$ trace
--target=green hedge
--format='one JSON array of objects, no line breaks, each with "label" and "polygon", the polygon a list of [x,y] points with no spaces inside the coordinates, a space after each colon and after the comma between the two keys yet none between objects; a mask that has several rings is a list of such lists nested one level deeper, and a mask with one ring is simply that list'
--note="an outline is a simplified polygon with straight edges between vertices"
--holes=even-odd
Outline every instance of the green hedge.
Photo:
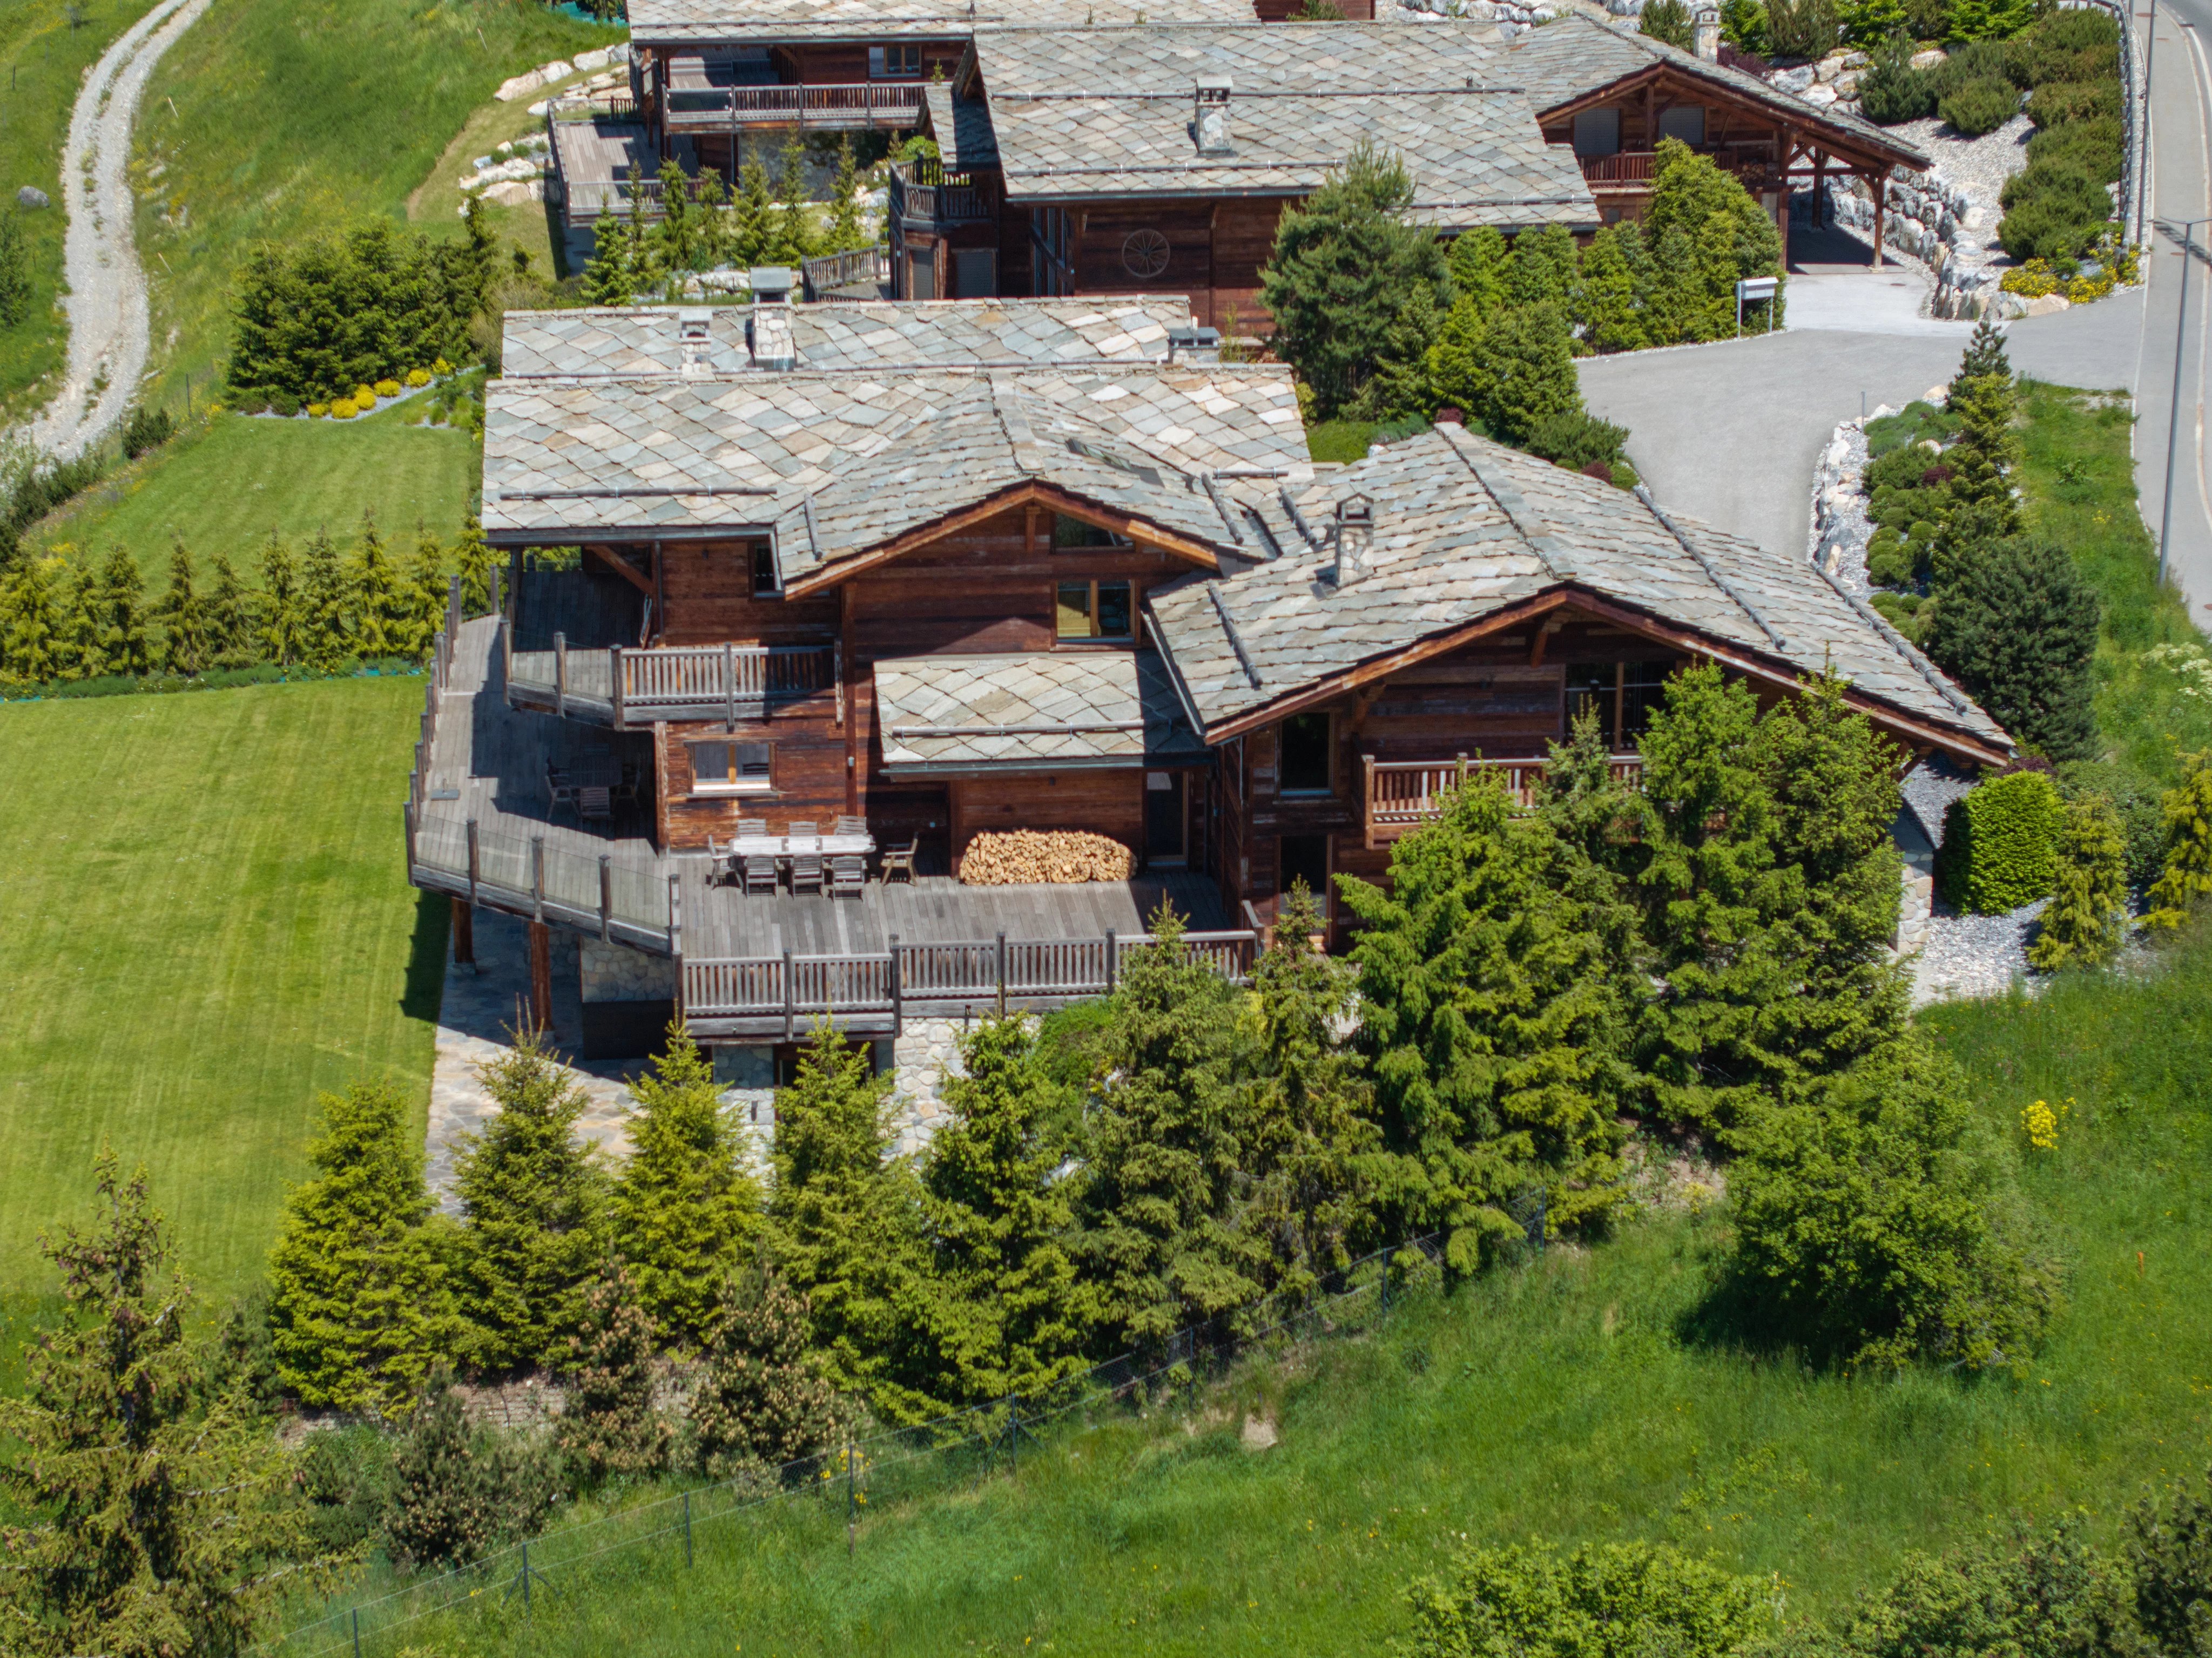
[{"label": "green hedge", "polygon": [[1947,814],[1940,872],[1945,899],[1960,909],[1984,914],[2002,914],[2048,896],[2053,888],[2062,805],[2058,788],[2049,774],[2021,771],[1985,782],[1953,803]]}]

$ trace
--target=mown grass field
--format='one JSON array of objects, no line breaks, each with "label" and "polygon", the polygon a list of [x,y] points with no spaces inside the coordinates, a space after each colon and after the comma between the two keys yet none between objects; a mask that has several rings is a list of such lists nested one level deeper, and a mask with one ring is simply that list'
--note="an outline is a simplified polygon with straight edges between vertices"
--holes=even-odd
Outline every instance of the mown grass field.
[{"label": "mown grass field", "polygon": [[[1019,1475],[866,1514],[848,1560],[842,1492],[699,1528],[689,1572],[677,1535],[547,1578],[525,1638],[515,1606],[481,1594],[466,1613],[377,1634],[373,1649],[590,1655],[623,1647],[661,1654],[1330,1654],[1379,1650],[1404,1627],[1401,1587],[1468,1540],[1663,1538],[1746,1572],[1772,1573],[1790,1617],[1831,1614],[1893,1572],[1901,1558],[2080,1507],[2107,1533],[2146,1487],[2200,1472],[2212,1449],[2212,1261],[2200,1246],[2212,1202],[2212,939],[2196,937],[2149,981],[2082,980],[2030,999],[1942,1009],[1929,1022],[1966,1067],[1988,1121],[2025,1159],[2024,1178],[2070,1266],[2069,1302],[2044,1351],[1980,1382],[1932,1371],[1862,1379],[1805,1371],[1785,1356],[1715,1349],[1696,1334],[1728,1236],[1723,1214],[1658,1208],[1592,1248],[1555,1248],[1535,1266],[1498,1272],[1444,1299],[1405,1303],[1378,1337],[1342,1338],[1255,1365],[1193,1410],[1108,1417],[1025,1452]],[[2017,1114],[2036,1097],[2071,1102],[2055,1152],[2028,1152]],[[1272,1414],[1281,1438],[1272,1450],[1247,1450],[1239,1432],[1248,1412]]]},{"label": "mown grass field", "polygon": [[358,533],[364,507],[373,507],[386,539],[410,548],[418,518],[450,545],[477,485],[477,449],[463,430],[404,423],[417,404],[406,403],[352,422],[259,419],[226,414],[192,424],[166,446],[127,466],[40,525],[29,539],[41,550],[100,557],[118,544],[132,551],[155,592],[163,586],[173,543],[179,537],[203,561],[217,551],[227,552],[249,582],[256,581],[259,552],[273,528],[295,547],[325,525],[343,547]]},{"label": "mown grass field", "polygon": [[[133,174],[163,168],[156,187],[142,198],[137,234],[150,276],[158,379],[148,389],[154,401],[174,398],[187,372],[201,385],[219,371],[227,344],[231,276],[257,241],[325,234],[374,214],[403,219],[409,197],[501,80],[537,64],[620,38],[621,31],[575,21],[533,0],[236,0],[212,9],[163,60],[149,87]],[[434,234],[459,234],[458,219],[427,217],[421,227]]]},{"label": "mown grass field", "polygon": [[105,1140],[127,1164],[146,1163],[188,1268],[211,1299],[235,1292],[261,1271],[287,1181],[299,1178],[316,1092],[363,1076],[390,1075],[426,1099],[446,926],[442,901],[419,901],[404,883],[399,805],[424,682],[405,677],[0,707],[0,1296],[37,1294],[52,1288],[35,1245],[40,1230],[88,1212],[91,1160]]},{"label": "mown grass field", "polygon": [[66,359],[66,331],[57,301],[61,288],[65,221],[61,209],[60,151],[84,72],[115,39],[149,9],[150,0],[13,0],[0,10],[0,211],[13,207],[15,192],[27,184],[44,191],[52,203],[46,210],[25,212],[21,220],[30,253],[34,294],[24,321],[0,330],[0,412],[11,416],[39,403],[36,390]]}]

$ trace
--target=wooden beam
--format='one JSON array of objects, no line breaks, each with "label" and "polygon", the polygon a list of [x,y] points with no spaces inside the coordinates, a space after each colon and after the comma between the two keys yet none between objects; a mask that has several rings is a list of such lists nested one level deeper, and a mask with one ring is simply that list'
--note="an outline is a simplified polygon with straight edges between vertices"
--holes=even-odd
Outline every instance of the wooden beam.
[{"label": "wooden beam", "polygon": [[609,547],[587,543],[584,549],[586,553],[594,556],[647,597],[651,597],[654,590],[651,579],[635,569],[629,562],[617,555]]},{"label": "wooden beam", "polygon": [[453,919],[453,961],[455,965],[475,965],[473,949],[473,908],[465,896],[450,899],[450,909]]},{"label": "wooden beam", "polygon": [[541,921],[532,920],[528,923],[531,995],[530,1016],[533,1029],[544,1032],[551,1029],[550,999],[551,993],[550,926]]}]

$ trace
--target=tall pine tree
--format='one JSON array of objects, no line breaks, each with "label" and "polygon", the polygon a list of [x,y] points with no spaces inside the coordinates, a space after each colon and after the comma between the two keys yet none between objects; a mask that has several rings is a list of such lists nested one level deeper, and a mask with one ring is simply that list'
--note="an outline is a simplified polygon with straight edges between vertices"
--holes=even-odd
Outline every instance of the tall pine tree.
[{"label": "tall pine tree", "polygon": [[653,1322],[638,1302],[635,1284],[623,1261],[610,1260],[586,1296],[581,1327],[569,1339],[568,1394],[555,1432],[556,1443],[576,1478],[592,1486],[613,1479],[637,1479],[665,1472],[669,1466],[674,1438],[672,1425],[654,1406]]},{"label": "tall pine tree", "polygon": [[210,659],[213,666],[228,669],[245,668],[258,660],[255,604],[227,552],[217,551],[211,559],[213,579],[208,603],[206,630]]},{"label": "tall pine tree", "polygon": [[355,623],[356,647],[361,657],[370,659],[410,654],[412,630],[410,598],[375,523],[373,510],[364,509],[361,536],[347,575]]},{"label": "tall pine tree", "polygon": [[335,671],[355,650],[352,596],[340,556],[325,529],[319,527],[303,551],[300,575],[302,657],[305,665],[325,672]]},{"label": "tall pine tree", "polygon": [[702,1471],[720,1479],[746,1468],[784,1469],[833,1443],[842,1431],[837,1395],[811,1343],[812,1323],[806,1302],[774,1267],[761,1267],[739,1275],[726,1286],[708,1337],[702,1371],[692,1396],[690,1416],[695,1452]]},{"label": "tall pine tree", "polygon": [[143,675],[152,671],[153,657],[143,598],[143,582],[135,561],[125,548],[112,548],[100,568],[91,604],[101,666],[94,671],[109,675]]},{"label": "tall pine tree", "polygon": [[262,603],[259,644],[267,659],[282,666],[292,666],[307,659],[307,615],[300,572],[287,545],[273,527],[261,558]]},{"label": "tall pine tree", "polygon": [[155,610],[164,628],[164,659],[169,672],[183,675],[198,675],[209,665],[210,652],[206,613],[198,591],[192,558],[180,537],[173,543],[168,587]]}]

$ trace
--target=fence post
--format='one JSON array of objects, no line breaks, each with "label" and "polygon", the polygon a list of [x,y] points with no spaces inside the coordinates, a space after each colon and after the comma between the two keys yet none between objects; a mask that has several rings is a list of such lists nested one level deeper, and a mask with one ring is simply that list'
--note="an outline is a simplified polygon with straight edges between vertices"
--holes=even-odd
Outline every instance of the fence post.
[{"label": "fence post", "polygon": [[599,857],[599,908],[600,913],[599,934],[603,942],[608,941],[611,936],[611,855],[603,853]]},{"label": "fence post", "polygon": [[553,636],[555,663],[555,695],[556,716],[565,718],[568,676],[565,633],[556,631]]},{"label": "fence post", "polygon": [[672,957],[680,957],[679,944],[678,877],[672,873],[668,877],[668,916],[667,938],[669,952]]},{"label": "fence post", "polygon": [[542,922],[544,919],[545,842],[544,835],[532,835],[532,887],[533,920]]},{"label": "fence post", "polygon": [[726,687],[726,723],[728,729],[733,731],[736,721],[737,682],[735,669],[734,646],[726,641],[724,647],[724,664]]},{"label": "fence post", "polygon": [[614,729],[626,729],[624,722],[624,689],[623,674],[623,648],[618,645],[609,646],[609,659],[612,722]]},{"label": "fence post", "polygon": [[1104,991],[1109,996],[1114,993],[1116,982],[1118,963],[1118,944],[1115,931],[1110,928],[1105,932],[1104,950]]},{"label": "fence post", "polygon": [[849,1441],[846,1448],[846,1461],[848,1478],[848,1559],[853,1557],[855,1546],[857,1516],[856,1503],[856,1451]]},{"label": "fence post", "polygon": [[361,1648],[359,1615],[359,1609],[357,1606],[351,1610],[351,1628],[354,1658],[360,1658]]},{"label": "fence post", "polygon": [[526,1622],[531,1619],[531,1572],[528,1556],[528,1544],[526,1540],[521,1545],[521,1570],[524,1605]]},{"label": "fence post", "polygon": [[466,823],[467,874],[470,902],[472,906],[477,902],[479,879],[479,829],[477,820],[471,817]]},{"label": "fence post", "polygon": [[683,1497],[685,1559],[687,1570],[693,1566],[693,1540],[691,1519],[691,1493],[687,1489]]},{"label": "fence post", "polygon": [[1466,784],[1468,768],[1468,756],[1463,750],[1456,755],[1456,784],[1462,790]]},{"label": "fence post", "polygon": [[1007,960],[1006,937],[1004,932],[1000,932],[996,936],[997,1011],[1002,1018],[1006,1013],[1006,977]]},{"label": "fence post", "polygon": [[794,986],[792,968],[792,952],[787,949],[783,951],[781,959],[784,999],[784,1040],[788,1042],[793,1039],[795,1025]]},{"label": "fence post", "polygon": [[902,983],[898,933],[892,933],[888,936],[890,989],[895,1040],[902,1035]]}]

